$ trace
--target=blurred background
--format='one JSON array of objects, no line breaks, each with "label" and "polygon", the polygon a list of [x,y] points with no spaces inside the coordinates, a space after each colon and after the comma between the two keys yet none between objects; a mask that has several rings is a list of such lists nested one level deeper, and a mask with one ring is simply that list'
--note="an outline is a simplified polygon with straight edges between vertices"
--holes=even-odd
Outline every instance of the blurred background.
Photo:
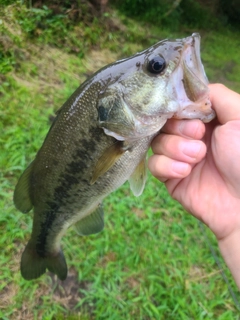
[{"label": "blurred background", "polygon": [[84,80],[103,66],[118,59],[134,54],[165,38],[180,38],[199,32],[202,38],[201,48],[203,64],[210,82],[220,82],[240,93],[240,0],[161,0],[94,0],[90,1],[38,0],[20,1],[0,0],[0,298],[0,319],[79,319],[83,320],[98,319],[151,319],[220,319],[225,320],[239,319],[239,294],[231,276],[220,257],[215,239],[209,231],[182,209],[180,205],[169,197],[164,186],[149,174],[145,191],[141,197],[135,198],[126,184],[107,198],[104,203],[106,226],[101,234],[80,238],[71,228],[63,238],[62,245],[69,268],[69,275],[66,281],[59,281],[49,273],[36,280],[27,282],[21,278],[19,270],[20,257],[31,232],[32,214],[22,214],[15,209],[12,200],[13,191],[19,175],[33,159],[49,128],[57,110]]}]

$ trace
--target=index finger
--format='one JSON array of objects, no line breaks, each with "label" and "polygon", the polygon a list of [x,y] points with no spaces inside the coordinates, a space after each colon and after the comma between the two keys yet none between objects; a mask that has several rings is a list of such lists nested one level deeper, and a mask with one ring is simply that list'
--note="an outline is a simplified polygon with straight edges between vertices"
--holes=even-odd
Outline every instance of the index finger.
[{"label": "index finger", "polygon": [[168,120],[161,130],[162,133],[166,133],[168,134],[181,136],[186,138],[195,139],[200,139],[204,136],[205,132],[205,127],[202,121],[201,121],[197,119],[185,120],[173,119],[173,118]]},{"label": "index finger", "polygon": [[225,124],[227,122],[232,120],[236,120],[240,119],[240,94],[237,93],[229,89],[225,86],[221,84],[211,84],[209,85],[210,91],[210,99],[212,103],[213,108],[216,112],[218,120],[221,124]]}]

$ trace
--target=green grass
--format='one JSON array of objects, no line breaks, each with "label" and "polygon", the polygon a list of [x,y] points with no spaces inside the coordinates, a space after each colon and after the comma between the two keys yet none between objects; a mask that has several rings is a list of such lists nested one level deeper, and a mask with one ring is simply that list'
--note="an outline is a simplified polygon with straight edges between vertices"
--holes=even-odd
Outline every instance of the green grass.
[{"label": "green grass", "polygon": [[[19,175],[33,158],[41,144],[50,125],[50,117],[84,79],[85,75],[120,56],[118,47],[123,46],[122,56],[132,53],[157,40],[154,36],[165,37],[185,37],[186,32],[176,34],[166,30],[148,29],[149,39],[144,39],[144,28],[130,20],[124,20],[129,30],[123,39],[120,33],[111,31],[102,38],[94,49],[86,51],[84,58],[55,46],[27,38],[9,12],[6,21],[5,33],[12,44],[4,54],[4,74],[0,79],[0,149],[0,233],[0,319],[67,319],[71,320],[114,319],[219,319],[226,320],[239,319],[238,313],[231,296],[212,255],[198,222],[169,197],[164,186],[149,175],[145,190],[141,198],[136,198],[130,193],[128,183],[105,199],[104,205],[106,225],[104,231],[95,236],[79,237],[74,230],[69,230],[61,242],[69,267],[69,277],[64,283],[48,274],[37,280],[28,282],[21,278],[19,270],[20,257],[31,231],[32,214],[23,215],[14,208],[12,201],[12,194]],[[203,35],[203,60],[211,81],[221,81],[240,92],[239,51],[239,35],[226,31],[225,34],[213,32]],[[229,271],[222,265],[234,291],[238,292]],[[207,230],[209,240],[219,256],[216,242],[212,234]],[[20,56],[13,50],[14,46],[19,48]],[[8,64],[6,58],[11,56],[13,60]],[[231,60],[235,65],[231,69]],[[109,38],[109,45],[105,42]]]}]

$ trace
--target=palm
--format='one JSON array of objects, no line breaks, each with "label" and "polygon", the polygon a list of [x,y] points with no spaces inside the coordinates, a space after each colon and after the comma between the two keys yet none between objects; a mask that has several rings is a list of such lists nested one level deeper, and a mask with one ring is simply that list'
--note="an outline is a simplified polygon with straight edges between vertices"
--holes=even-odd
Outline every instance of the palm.
[{"label": "palm", "polygon": [[[240,152],[238,144],[240,140],[240,120],[229,122],[225,125],[219,126],[215,123],[208,124],[206,127],[207,131],[205,137],[205,142],[207,146],[207,156],[193,167],[190,175],[183,179],[170,179],[165,183],[171,195],[177,200],[189,211],[193,213],[196,217],[204,222],[214,232],[218,239],[223,238],[233,231],[233,229],[240,226],[240,189],[235,187],[240,185],[240,175],[240,170],[236,171],[236,166],[239,166]],[[229,149],[229,145],[234,151],[236,155],[238,149],[239,157],[232,158],[230,152],[224,152]],[[238,194],[234,193],[234,190],[239,190]],[[236,172],[239,172],[237,177]]]},{"label": "palm", "polygon": [[165,183],[171,196],[180,202],[191,214],[204,222],[214,233],[218,240],[220,250],[239,288],[240,288],[240,253],[239,246],[240,224],[240,151],[239,145],[240,137],[240,95],[220,84],[214,84],[210,86],[210,98],[218,119],[206,125],[195,120],[178,120],[170,119],[162,129],[161,134],[154,139],[152,143],[153,156],[149,160],[149,167],[153,175],[161,181]]}]

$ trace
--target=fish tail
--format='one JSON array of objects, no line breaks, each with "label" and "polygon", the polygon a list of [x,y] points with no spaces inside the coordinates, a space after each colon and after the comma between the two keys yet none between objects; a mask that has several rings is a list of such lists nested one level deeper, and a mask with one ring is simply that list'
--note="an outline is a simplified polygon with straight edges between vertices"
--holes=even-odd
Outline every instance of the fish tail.
[{"label": "fish tail", "polygon": [[21,271],[22,277],[26,280],[30,280],[38,278],[45,273],[47,269],[51,272],[57,275],[60,280],[65,280],[67,276],[67,266],[63,252],[60,249],[58,253],[50,254],[50,253],[44,256],[39,255],[34,244],[32,240],[30,240],[27,245],[22,255],[21,260]]}]

